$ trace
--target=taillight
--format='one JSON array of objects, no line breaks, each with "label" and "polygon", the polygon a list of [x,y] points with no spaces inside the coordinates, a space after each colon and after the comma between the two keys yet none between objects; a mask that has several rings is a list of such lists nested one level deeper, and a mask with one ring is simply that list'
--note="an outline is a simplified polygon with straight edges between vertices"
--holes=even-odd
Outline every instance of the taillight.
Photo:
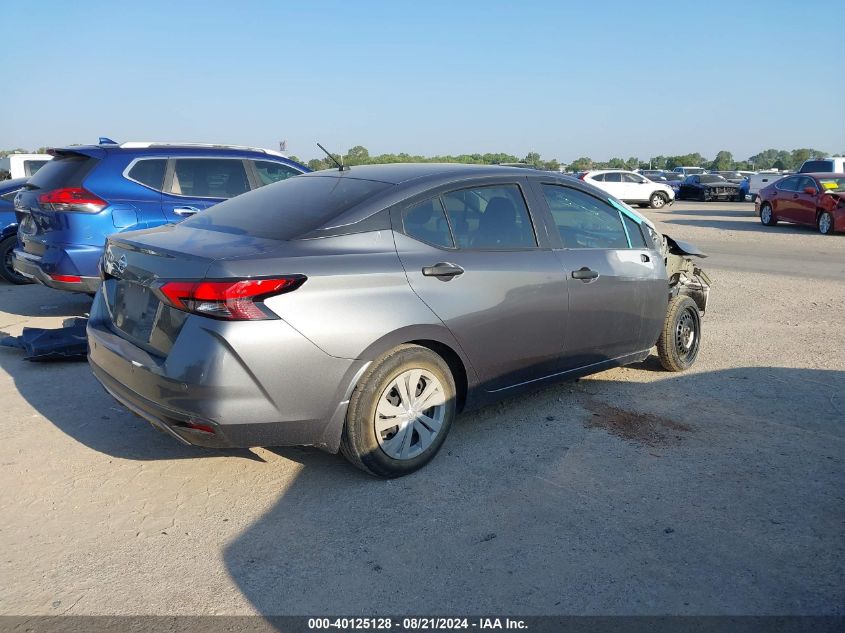
[{"label": "taillight", "polygon": [[81,283],[81,277],[74,275],[50,274],[50,278],[56,282],[69,283]]},{"label": "taillight", "polygon": [[38,197],[39,203],[46,209],[56,211],[68,211],[88,213],[99,213],[108,203],[92,193],[83,188],[75,187],[68,188],[62,188],[43,193]]},{"label": "taillight", "polygon": [[261,320],[279,318],[260,302],[266,298],[293,291],[304,283],[306,276],[295,275],[269,279],[258,279],[211,281],[171,281],[163,283],[158,289],[168,303],[174,308],[188,312],[223,320]]}]

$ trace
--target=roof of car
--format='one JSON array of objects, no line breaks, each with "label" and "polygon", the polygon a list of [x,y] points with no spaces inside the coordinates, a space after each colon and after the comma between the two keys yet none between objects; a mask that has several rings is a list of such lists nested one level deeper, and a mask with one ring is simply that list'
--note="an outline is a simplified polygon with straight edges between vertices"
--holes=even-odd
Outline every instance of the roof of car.
[{"label": "roof of car", "polygon": [[819,179],[826,178],[845,178],[845,173],[839,172],[809,172],[811,173],[795,174],[794,175],[808,176]]},{"label": "roof of car", "polygon": [[421,178],[438,176],[473,177],[498,176],[508,174],[522,177],[529,173],[534,172],[547,174],[556,172],[541,172],[537,170],[496,165],[486,165],[455,163],[393,163],[385,164],[352,166],[340,171],[336,168],[311,172],[307,177],[323,177],[327,176],[356,178],[366,180],[371,180],[394,184],[398,184]]}]

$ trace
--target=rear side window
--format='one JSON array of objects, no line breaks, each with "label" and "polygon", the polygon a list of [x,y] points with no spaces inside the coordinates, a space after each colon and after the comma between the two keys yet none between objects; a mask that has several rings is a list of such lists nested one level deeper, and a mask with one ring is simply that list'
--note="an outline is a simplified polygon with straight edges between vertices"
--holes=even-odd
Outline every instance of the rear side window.
[{"label": "rear side window", "polygon": [[250,190],[243,162],[239,159],[176,158],[173,176],[168,192],[179,195],[194,197],[231,198]]},{"label": "rear side window", "polygon": [[46,164],[49,160],[30,160],[24,162],[24,170],[25,176],[31,177],[36,174],[38,170]]},{"label": "rear side window", "polygon": [[498,185],[464,189],[446,194],[442,197],[453,233],[459,247],[488,250],[510,250],[536,247],[537,243],[528,211],[519,186],[515,185]]},{"label": "rear side window", "polygon": [[440,199],[434,198],[405,209],[402,213],[403,228],[408,235],[414,238],[433,245],[449,248],[455,246]]},{"label": "rear side window", "polygon": [[790,177],[779,180],[775,185],[778,190],[794,192],[798,192],[798,186],[799,178],[795,177]]},{"label": "rear side window", "polygon": [[27,184],[36,188],[48,190],[69,187],[81,187],[86,177],[99,161],[93,158],[80,154],[72,153],[68,154],[60,154],[40,168]]},{"label": "rear side window", "polygon": [[605,181],[605,178],[606,174],[597,174],[591,177],[591,179],[595,181]]},{"label": "rear side window", "polygon": [[277,162],[257,160],[253,162],[258,178],[259,186],[271,184],[301,174],[301,172],[291,167]]},{"label": "rear side window", "polygon": [[625,228],[628,234],[632,248],[648,248],[646,241],[640,228],[640,225],[625,214],[621,214]]},{"label": "rear side window", "polygon": [[220,203],[184,221],[182,225],[237,234],[242,234],[281,240],[291,239],[319,228],[348,209],[392,186],[388,183],[343,177],[325,176],[310,176],[299,178],[292,178],[254,190],[231,200]]},{"label": "rear side window", "polygon": [[161,192],[163,185],[166,163],[166,159],[144,159],[136,162],[127,174],[129,178]]},{"label": "rear side window", "polygon": [[622,175],[618,173],[606,173],[604,180],[607,182],[622,182]]},{"label": "rear side window", "polygon": [[588,194],[565,186],[543,184],[543,193],[549,205],[554,222],[559,232],[565,248],[628,249],[628,242],[619,212],[612,206]]}]

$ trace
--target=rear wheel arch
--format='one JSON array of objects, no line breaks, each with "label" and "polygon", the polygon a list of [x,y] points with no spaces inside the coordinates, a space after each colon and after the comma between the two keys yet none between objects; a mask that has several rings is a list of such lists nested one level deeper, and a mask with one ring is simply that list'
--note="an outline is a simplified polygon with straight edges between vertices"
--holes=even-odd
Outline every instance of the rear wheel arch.
[{"label": "rear wheel arch", "polygon": [[368,346],[357,358],[367,360],[374,363],[401,345],[417,345],[427,348],[436,353],[444,359],[452,371],[458,393],[458,412],[462,409],[470,391],[478,382],[474,369],[451,332],[443,325],[428,324],[405,327],[386,334]]},{"label": "rear wheel arch", "polygon": [[448,365],[452,373],[455,384],[456,392],[456,408],[457,412],[461,412],[465,405],[468,391],[468,380],[467,371],[463,360],[459,354],[449,346],[439,341],[433,340],[424,339],[409,341],[407,343],[427,348],[441,357]]}]

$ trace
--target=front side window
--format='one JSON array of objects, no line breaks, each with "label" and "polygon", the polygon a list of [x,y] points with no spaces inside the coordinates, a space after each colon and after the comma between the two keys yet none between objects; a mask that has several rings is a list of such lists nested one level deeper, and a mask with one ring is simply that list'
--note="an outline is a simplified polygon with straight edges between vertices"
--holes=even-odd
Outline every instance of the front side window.
[{"label": "front side window", "polygon": [[789,177],[778,181],[775,186],[779,190],[785,191],[794,192],[798,191],[798,183],[799,179],[796,177]]},{"label": "front side window", "polygon": [[247,178],[243,163],[240,159],[177,158],[175,162],[175,167],[169,193],[186,196],[196,197],[229,198],[239,195],[249,190]]},{"label": "front side window", "polygon": [[628,183],[641,184],[645,182],[642,178],[634,174],[629,174],[625,173],[627,174],[622,174],[623,180],[624,182]]},{"label": "front side window", "polygon": [[402,213],[402,221],[405,232],[410,236],[421,241],[438,246],[448,248],[454,247],[454,243],[440,198],[434,198],[420,203],[406,209]]},{"label": "front side window", "polygon": [[490,250],[510,250],[536,247],[537,243],[530,217],[520,189],[516,184],[511,185],[498,185],[464,189],[444,194],[442,198],[457,245],[463,248]]},{"label": "front side window", "polygon": [[629,248],[628,242],[619,212],[612,206],[588,194],[565,186],[544,184],[542,188],[553,218],[565,248],[585,248],[618,249]]},{"label": "front side window", "polygon": [[270,161],[257,160],[253,161],[259,182],[259,186],[271,184],[301,174],[301,172],[291,167],[281,163]]},{"label": "front side window", "polygon": [[161,192],[167,159],[161,159],[147,159],[137,161],[128,172],[128,177],[140,183]]},{"label": "front side window", "polygon": [[646,241],[640,228],[640,225],[628,216],[622,213],[622,217],[630,242],[632,248],[648,248]]},{"label": "front side window", "polygon": [[802,177],[799,181],[797,186],[797,190],[802,193],[808,188],[812,188],[815,192],[817,188],[813,179],[809,177]]}]

